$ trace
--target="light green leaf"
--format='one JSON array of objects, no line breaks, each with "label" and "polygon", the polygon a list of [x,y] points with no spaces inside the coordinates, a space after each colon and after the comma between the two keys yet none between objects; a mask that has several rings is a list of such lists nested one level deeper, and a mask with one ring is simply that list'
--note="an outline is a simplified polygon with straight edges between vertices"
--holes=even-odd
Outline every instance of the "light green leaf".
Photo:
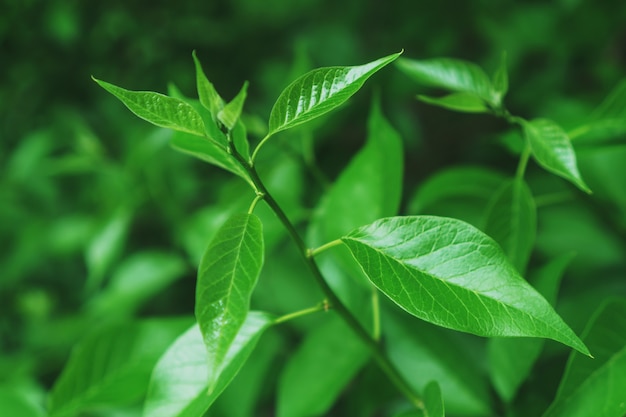
[{"label": "light green leaf", "polygon": [[68,362],[53,388],[49,400],[49,410],[52,417],[73,416],[82,411],[105,404],[109,406],[130,404],[141,399],[147,390],[150,374],[158,359],[168,346],[189,324],[191,320],[187,318],[180,319],[154,319],[137,322],[129,322],[107,326],[88,335],[74,347]]},{"label": "light green leaf", "polygon": [[[216,374],[210,375],[206,365],[209,358],[198,324],[193,326],[176,340],[159,360],[153,371],[143,413],[144,417],[201,417],[205,412],[229,384],[249,357],[263,332],[272,324],[273,318],[265,313],[251,311],[246,318],[219,369],[215,370]],[[209,380],[217,381],[209,394]]]},{"label": "light green leaf", "polygon": [[461,60],[446,58],[442,58],[423,60],[415,60],[402,58],[397,61],[397,67],[414,80],[423,85],[442,88],[453,92],[471,94],[476,96],[495,108],[500,106],[498,95],[494,90],[491,81],[482,68],[473,63]]},{"label": "light green leaf", "polygon": [[218,112],[217,117],[218,119],[227,129],[232,130],[235,126],[240,117],[247,94],[248,81],[245,81],[241,89],[234,99],[228,103]]},{"label": "light green leaf", "polygon": [[0,387],[0,409],[5,416],[9,417],[43,417],[47,415],[43,406],[36,401],[29,393],[14,387],[5,382],[5,384]]},{"label": "light green leaf", "polygon": [[106,90],[115,96],[137,116],[157,126],[180,131],[203,137],[206,137],[205,127],[201,115],[190,105],[182,100],[153,92],[130,91],[114,85],[94,78],[97,83]]},{"label": "light green leaf", "polygon": [[484,113],[489,111],[489,108],[483,99],[471,93],[459,92],[461,93],[453,93],[439,98],[422,95],[417,95],[418,99],[426,103],[457,111],[471,113]]},{"label": "light green leaf", "polygon": [[369,350],[338,317],[334,316],[323,325],[311,332],[287,363],[281,375],[278,390],[277,417],[304,417],[321,415],[325,414],[361,367],[365,364],[369,356]]},{"label": "light green leaf", "polygon": [[224,102],[217,92],[213,85],[208,79],[205,74],[195,51],[192,54],[196,71],[196,80],[198,96],[201,104],[210,112],[214,121],[217,120],[217,116],[224,106]]},{"label": "light green leaf", "polygon": [[501,102],[502,99],[506,94],[508,90],[508,83],[507,60],[506,52],[502,52],[500,64],[493,76],[493,80],[492,82],[493,88],[498,97],[497,101]]},{"label": "light green leaf", "polygon": [[605,303],[599,308],[591,319],[583,334],[583,338],[590,348],[594,355],[594,360],[572,352],[567,363],[565,374],[558,389],[555,400],[543,417],[581,417],[585,416],[604,417],[623,417],[626,412],[626,299],[613,299]]},{"label": "light green leaf", "polygon": [[280,95],[272,109],[269,121],[269,135],[299,125],[324,114],[336,108],[345,102],[360,89],[369,77],[396,59],[403,52],[399,52],[363,65],[350,67],[331,67],[321,68],[311,71],[292,82]]},{"label": "light green leaf", "polygon": [[229,351],[237,336],[240,328],[246,319],[249,308],[250,297],[258,279],[262,267],[264,251],[262,225],[257,215],[245,213],[232,215],[220,229],[208,247],[199,266],[196,293],[195,313],[207,347],[209,374],[213,379],[208,382],[211,390],[217,382],[217,378]]},{"label": "light green leaf", "polygon": [[531,121],[523,121],[522,124],[525,136],[530,143],[532,154],[537,163],[547,170],[570,181],[579,188],[587,193],[591,193],[591,191],[582,179],[577,167],[576,156],[573,148],[567,135],[559,125],[547,119],[535,119]]},{"label": "light green leaf", "polygon": [[459,220],[429,216],[409,216],[382,219],[353,231],[342,239],[373,284],[406,311],[422,319],[441,326],[482,336],[525,336],[550,338],[588,354],[587,348],[551,307],[549,303],[528,284],[508,261],[497,243],[474,227]]},{"label": "light green leaf", "polygon": [[499,243],[510,261],[517,269],[520,274],[524,274],[534,243],[536,232],[536,209],[533,197],[526,183],[521,179],[513,179],[505,183],[494,195],[486,212],[485,233],[490,236]]},{"label": "light green leaf", "polygon": [[[533,338],[491,338],[488,343],[488,357],[490,365],[489,370],[491,379],[494,387],[500,396],[505,402],[510,403],[514,399],[518,389],[527,378],[531,371],[544,346],[544,340]],[[533,285],[554,306],[558,290],[561,279],[566,268],[574,257],[569,254],[554,259],[534,274]]]}]

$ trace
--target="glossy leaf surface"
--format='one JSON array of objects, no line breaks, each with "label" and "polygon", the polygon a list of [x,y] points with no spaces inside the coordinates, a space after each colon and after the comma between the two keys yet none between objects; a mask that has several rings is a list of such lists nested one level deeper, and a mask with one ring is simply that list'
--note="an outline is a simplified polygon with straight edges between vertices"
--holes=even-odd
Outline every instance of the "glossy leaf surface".
[{"label": "glossy leaf surface", "polygon": [[529,122],[525,121],[522,124],[525,135],[530,144],[533,156],[537,163],[547,170],[568,180],[585,192],[590,193],[591,191],[584,182],[578,170],[575,153],[568,136],[559,125],[547,119],[535,119]]},{"label": "glossy leaf surface", "polygon": [[139,117],[157,126],[167,128],[184,132],[199,136],[206,136],[205,127],[201,115],[190,105],[184,101],[179,99],[152,92],[130,91],[114,85],[94,78],[97,83],[106,90],[118,98],[132,112]]},{"label": "glossy leaf surface", "polygon": [[[235,214],[227,220],[210,243],[199,266],[196,290],[196,301],[195,314],[204,338],[208,354],[209,376],[217,378],[229,351],[237,336],[240,328],[246,319],[249,309],[250,297],[258,279],[263,261],[264,251],[262,225],[258,217],[253,214]],[[211,388],[218,379],[209,381]]]},{"label": "glossy leaf surface", "polygon": [[524,274],[533,247],[536,231],[536,209],[533,197],[526,183],[522,180],[513,179],[504,184],[495,194],[487,210],[484,232],[498,242],[511,262],[517,269],[520,274]]},{"label": "glossy leaf surface", "polygon": [[383,219],[355,230],[342,238],[373,284],[406,311],[422,319],[438,325],[483,336],[525,336],[551,338],[588,354],[587,348],[554,311],[548,302],[529,285],[516,271],[497,244],[490,238],[472,226],[459,220],[429,216],[409,216]]},{"label": "glossy leaf surface", "polygon": [[345,102],[362,87],[366,80],[378,71],[396,59],[402,53],[396,53],[360,66],[344,67],[331,67],[321,68],[311,71],[297,79],[282,92],[274,105],[271,112],[269,122],[269,133],[273,134],[298,125],[320,116],[336,108]]},{"label": "glossy leaf surface", "polygon": [[[210,375],[206,364],[209,359],[199,327],[194,325],[174,342],[159,360],[152,375],[143,413],[144,417],[195,417],[203,415],[204,413],[230,383],[250,355],[263,332],[271,325],[273,320],[269,315],[259,312],[250,312],[240,329],[225,358],[215,375]],[[209,380],[217,381],[209,394]]]},{"label": "glossy leaf surface", "polygon": [[86,337],[76,345],[66,366],[51,392],[49,410],[51,416],[74,416],[85,410],[105,404],[110,406],[129,404],[141,399],[147,390],[152,369],[169,344],[189,325],[191,319],[157,319],[111,325]]},{"label": "glossy leaf surface", "polygon": [[588,325],[583,335],[583,339],[594,355],[594,360],[572,352],[554,402],[543,417],[581,417],[585,416],[610,417],[623,417],[626,413],[626,299],[615,299],[605,303],[598,309]]}]

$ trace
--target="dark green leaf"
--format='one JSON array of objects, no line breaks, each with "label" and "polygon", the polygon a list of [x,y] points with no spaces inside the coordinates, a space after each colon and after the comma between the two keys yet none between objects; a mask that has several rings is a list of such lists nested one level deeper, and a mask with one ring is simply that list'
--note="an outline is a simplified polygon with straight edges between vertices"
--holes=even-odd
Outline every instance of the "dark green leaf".
[{"label": "dark green leaf", "polygon": [[438,325],[483,336],[525,336],[551,338],[588,354],[587,348],[554,311],[548,302],[529,285],[516,271],[497,244],[490,238],[472,226],[459,220],[426,216],[409,216],[382,219],[353,231],[342,239],[373,284],[406,311],[422,319]]},{"label": "dark green leaf", "polygon": [[594,355],[593,359],[572,352],[567,363],[565,374],[558,389],[556,398],[543,417],[623,417],[626,412],[626,299],[615,299],[605,303],[595,313],[583,334],[583,340],[587,343]]},{"label": "dark green leaf", "polygon": [[157,126],[180,131],[203,137],[206,137],[205,127],[201,115],[190,105],[184,101],[179,99],[170,97],[154,92],[148,92],[130,91],[114,85],[94,78],[97,83],[106,90],[115,96],[133,112],[137,116]]},{"label": "dark green leaf", "polygon": [[534,243],[536,231],[536,209],[533,197],[525,182],[520,179],[513,179],[504,184],[493,197],[487,210],[484,232],[499,243],[510,261],[517,269],[520,274],[524,274]]},{"label": "dark green leaf", "polygon": [[217,117],[218,119],[227,129],[232,130],[235,126],[240,117],[247,94],[248,81],[245,81],[240,91],[233,100],[228,103],[218,112]]},{"label": "dark green leaf", "polygon": [[489,108],[483,99],[471,93],[459,92],[461,93],[453,93],[439,98],[422,95],[416,96],[423,102],[456,111],[471,113],[481,113],[488,112]]},{"label": "dark green leaf", "polygon": [[112,325],[90,334],[75,346],[68,362],[53,388],[50,397],[49,409],[51,416],[73,416],[84,410],[105,404],[109,406],[129,404],[140,400],[147,390],[151,372],[158,359],[168,346],[189,324],[191,320],[185,319],[156,319]]},{"label": "dark green leaf", "polygon": [[[207,366],[209,357],[198,325],[194,325],[174,342],[159,360],[153,371],[143,413],[144,417],[201,417],[205,412],[229,384],[249,357],[263,332],[272,324],[273,318],[264,313],[251,311],[246,318],[219,369],[215,370],[216,374],[210,375]],[[209,394],[209,381],[216,381],[214,388]]]},{"label": "dark green leaf", "polygon": [[208,354],[209,375],[216,379],[209,381],[210,390],[217,382],[219,372],[236,337],[247,316],[251,294],[255,286],[262,267],[264,252],[262,224],[255,214],[235,214],[227,220],[217,233],[205,253],[199,267],[196,291],[196,301],[195,314],[204,338]]},{"label": "dark green leaf", "polygon": [[273,134],[306,122],[322,115],[336,108],[342,104],[358,91],[369,77],[396,59],[402,53],[400,52],[363,65],[350,67],[331,67],[321,68],[311,71],[297,79],[283,91],[272,108],[269,123],[269,134]]},{"label": "dark green leaf", "polygon": [[304,417],[322,415],[329,409],[342,391],[358,371],[365,363],[369,355],[369,350],[338,317],[332,317],[329,321],[309,334],[303,343],[287,363],[281,375],[278,391],[277,417]]},{"label": "dark green leaf", "polygon": [[547,119],[535,119],[529,122],[523,120],[522,124],[525,135],[530,144],[533,156],[538,163],[545,169],[568,180],[585,192],[590,193],[591,191],[584,182],[579,173],[574,150],[567,135],[559,125]]}]

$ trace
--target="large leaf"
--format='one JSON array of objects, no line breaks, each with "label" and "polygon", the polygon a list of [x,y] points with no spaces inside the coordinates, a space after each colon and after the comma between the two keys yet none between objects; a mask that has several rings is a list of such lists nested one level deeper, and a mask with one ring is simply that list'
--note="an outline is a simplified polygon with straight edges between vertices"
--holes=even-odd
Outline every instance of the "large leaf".
[{"label": "large leaf", "polygon": [[157,126],[180,131],[200,136],[206,136],[204,123],[201,116],[191,105],[180,99],[170,97],[154,92],[130,91],[114,85],[94,78],[97,83],[106,90],[115,96],[137,116]]},{"label": "large leaf", "polygon": [[568,361],[565,373],[558,390],[556,398],[543,417],[581,417],[585,416],[604,417],[621,417],[626,415],[626,299],[614,299],[601,306],[591,320],[583,334],[583,339],[589,346],[595,357],[591,359],[572,352]]},{"label": "large leaf", "polygon": [[461,60],[446,58],[442,58],[423,60],[417,60],[402,58],[397,61],[397,67],[414,80],[423,85],[442,88],[455,93],[468,93],[477,97],[492,107],[496,108],[500,106],[501,93],[494,90],[491,81],[482,68],[473,63]]},{"label": "large leaf", "polygon": [[484,231],[500,244],[509,260],[517,269],[520,274],[524,274],[534,243],[536,231],[536,209],[533,197],[526,183],[521,179],[513,179],[505,183],[495,194],[487,210]]},{"label": "large leaf", "polygon": [[187,318],[181,319],[156,319],[112,325],[88,335],[74,348],[68,362],[53,388],[49,400],[49,409],[51,416],[73,416],[84,410],[105,404],[109,406],[129,404],[140,400],[147,390],[151,372],[158,359],[170,344],[189,324],[191,320]]},{"label": "large leaf", "polygon": [[[159,360],[153,371],[144,409],[144,417],[201,417],[232,380],[249,357],[263,332],[272,324],[273,318],[265,313],[257,312],[249,312],[226,356],[220,368],[215,370],[216,374],[210,375],[206,364],[209,359],[202,335],[198,325],[194,325],[174,342]],[[217,381],[210,393],[208,381]]]},{"label": "large leaf", "polygon": [[274,105],[271,112],[269,122],[269,135],[298,125],[320,116],[336,108],[345,102],[361,88],[367,79],[382,68],[396,59],[402,53],[400,52],[379,59],[363,65],[350,67],[331,67],[321,68],[311,71],[297,79],[282,92]]},{"label": "large leaf", "polygon": [[567,135],[559,125],[548,119],[535,119],[529,122],[524,120],[522,123],[524,133],[531,146],[532,154],[535,159],[542,167],[551,172],[568,180],[585,192],[590,193],[591,191],[583,180],[578,170],[575,152]]},{"label": "large leaf", "polygon": [[[204,338],[208,354],[209,375],[215,379],[219,376],[218,370],[222,368],[231,346],[235,341],[239,331],[245,320],[249,309],[250,297],[258,279],[262,267],[264,251],[262,225],[257,215],[245,213],[232,215],[220,229],[208,247],[199,266],[196,293],[195,314]],[[210,388],[216,383],[217,379],[209,381]]]},{"label": "large leaf", "polygon": [[549,303],[526,282],[509,262],[499,246],[490,238],[472,226],[459,220],[429,216],[409,216],[382,219],[353,231],[342,239],[373,284],[406,311],[422,319],[438,325],[483,336],[525,336],[551,338],[588,354],[587,348],[551,307]]},{"label": "large leaf", "polygon": [[311,332],[287,363],[281,375],[278,391],[277,417],[305,417],[323,415],[328,410],[356,373],[365,363],[369,356],[369,350],[338,317],[334,317],[322,326]]}]

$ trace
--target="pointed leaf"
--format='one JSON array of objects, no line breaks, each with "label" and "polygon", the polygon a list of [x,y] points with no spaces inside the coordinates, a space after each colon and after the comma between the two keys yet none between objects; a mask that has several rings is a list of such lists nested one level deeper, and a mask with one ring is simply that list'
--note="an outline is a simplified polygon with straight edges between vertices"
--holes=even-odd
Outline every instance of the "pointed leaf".
[{"label": "pointed leaf", "polygon": [[322,326],[311,332],[287,363],[281,374],[278,391],[277,417],[305,417],[325,414],[358,371],[366,362],[369,356],[369,350],[338,317],[334,317]]},{"label": "pointed leaf", "polygon": [[224,102],[217,92],[212,83],[208,79],[205,74],[195,51],[192,54],[196,70],[196,80],[198,96],[201,104],[211,113],[213,120],[217,120],[217,116],[219,112],[224,106]]},{"label": "pointed leaf", "polygon": [[[249,312],[234,341],[231,345],[223,362],[214,375],[210,375],[206,365],[209,357],[198,325],[194,325],[174,342],[159,360],[153,371],[143,413],[144,417],[195,417],[203,415],[204,413],[229,384],[249,357],[263,332],[272,324],[273,318],[265,313],[257,312]],[[210,380],[216,381],[213,391],[208,394]]]},{"label": "pointed leaf", "polygon": [[578,170],[575,153],[573,148],[567,135],[559,125],[547,119],[535,119],[529,122],[523,120],[522,124],[525,136],[530,143],[532,154],[536,161],[545,169],[568,180],[585,192],[590,193],[591,191],[582,179]]},{"label": "pointed leaf", "polygon": [[606,98],[591,115],[589,121],[567,133],[572,140],[589,139],[596,141],[605,140],[626,135],[626,79],[623,79],[618,85]]},{"label": "pointed leaf", "polygon": [[[209,375],[215,378],[219,375],[218,370],[222,367],[231,346],[237,336],[239,330],[246,318],[249,309],[250,297],[260,274],[264,254],[262,224],[255,214],[236,214],[228,219],[218,232],[207,249],[199,267],[196,291],[196,302],[195,313],[206,344],[209,360]],[[217,378],[209,382],[210,388],[217,382]]]},{"label": "pointed leaf", "polygon": [[129,322],[111,325],[88,335],[76,345],[65,368],[53,387],[49,402],[49,409],[51,416],[73,416],[84,410],[97,407],[105,404],[109,406],[130,404],[141,399],[147,390],[151,372],[158,359],[168,346],[189,324],[190,319],[155,319],[138,322]]},{"label": "pointed leaf", "polygon": [[543,417],[581,417],[585,416],[610,417],[623,417],[626,413],[626,299],[615,299],[607,302],[597,310],[583,334],[583,338],[594,354],[594,360],[572,352],[567,363],[565,374],[558,389],[556,398]]},{"label": "pointed leaf", "polygon": [[336,108],[345,102],[360,89],[369,77],[396,59],[402,52],[378,59],[365,65],[349,67],[329,67],[313,70],[297,79],[283,91],[272,108],[269,123],[269,131],[270,135],[306,122],[322,115]]},{"label": "pointed leaf", "polygon": [[472,226],[459,220],[429,216],[408,216],[382,219],[353,231],[342,239],[373,284],[406,311],[422,319],[438,325],[483,336],[525,336],[551,338],[588,354],[586,347],[554,311],[547,301],[528,284],[507,261],[500,247],[490,238]]},{"label": "pointed leaf", "polygon": [[536,231],[536,209],[533,197],[527,185],[523,180],[514,179],[505,183],[496,193],[491,201],[486,213],[485,232],[500,244],[509,260],[517,269],[520,274],[524,274],[534,243]]},{"label": "pointed leaf", "polygon": [[417,95],[418,99],[426,103],[442,107],[451,110],[470,113],[484,113],[490,111],[484,100],[474,94],[461,92],[462,93],[453,93],[439,98],[422,95]]},{"label": "pointed leaf", "polygon": [[158,93],[152,92],[130,91],[114,85],[94,78],[97,83],[106,90],[118,98],[132,112],[139,117],[157,126],[167,128],[184,132],[199,136],[206,136],[204,123],[200,114],[190,105],[184,101],[179,99],[166,96]]},{"label": "pointed leaf", "polygon": [[245,81],[240,91],[231,102],[228,103],[219,111],[217,116],[219,121],[224,124],[224,125],[228,130],[232,130],[235,126],[240,117],[247,94],[248,81]]},{"label": "pointed leaf", "polygon": [[474,95],[488,103],[493,107],[499,107],[500,103],[489,78],[482,68],[473,63],[461,60],[447,58],[443,58],[423,60],[415,60],[404,58],[397,60],[397,66],[406,74],[420,84],[433,87],[439,87],[452,92],[467,93]]},{"label": "pointed leaf", "polygon": [[506,54],[507,53],[503,52],[501,58],[500,64],[493,76],[493,88],[498,97],[498,101],[501,101],[506,94],[508,90],[508,75],[506,62],[507,60]]}]

